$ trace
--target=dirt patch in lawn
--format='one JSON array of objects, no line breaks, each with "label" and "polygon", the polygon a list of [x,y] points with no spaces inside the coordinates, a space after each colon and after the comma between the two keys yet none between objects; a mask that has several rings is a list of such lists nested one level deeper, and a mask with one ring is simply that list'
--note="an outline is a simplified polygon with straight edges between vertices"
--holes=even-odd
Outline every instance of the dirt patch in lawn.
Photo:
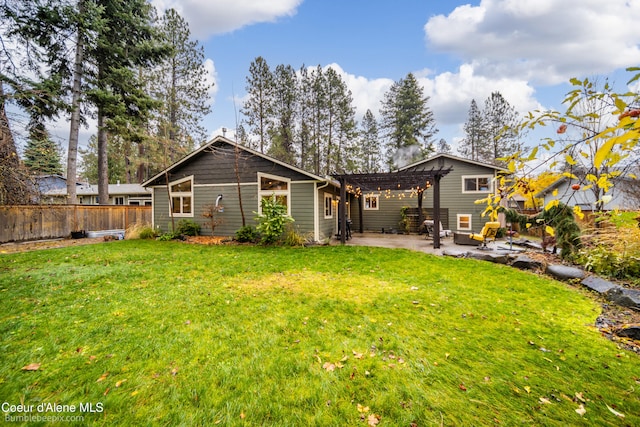
[{"label": "dirt patch in lawn", "polygon": [[94,238],[70,239],[72,238],[31,241],[25,242],[13,242],[2,244],[0,246],[0,254],[5,254],[25,252],[37,250],[69,247],[74,246],[80,246],[92,244],[102,243],[106,242],[103,237],[97,237]]}]

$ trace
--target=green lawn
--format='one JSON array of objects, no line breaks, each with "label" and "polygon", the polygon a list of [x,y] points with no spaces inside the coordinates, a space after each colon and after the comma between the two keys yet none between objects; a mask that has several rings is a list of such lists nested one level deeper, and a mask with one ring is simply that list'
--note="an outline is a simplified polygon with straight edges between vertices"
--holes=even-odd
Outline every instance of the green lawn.
[{"label": "green lawn", "polygon": [[[593,325],[600,308],[584,291],[536,275],[493,264],[397,250],[360,247],[281,248],[220,246],[210,247],[155,241],[127,241],[0,256],[0,401],[4,420],[10,405],[34,405],[32,415],[84,416],[83,425],[200,425],[356,426],[505,425],[640,425],[640,358],[603,338]],[[36,412],[40,403],[67,405],[61,412]],[[11,416],[23,415],[17,407]],[[87,403],[97,412],[87,412]]]}]

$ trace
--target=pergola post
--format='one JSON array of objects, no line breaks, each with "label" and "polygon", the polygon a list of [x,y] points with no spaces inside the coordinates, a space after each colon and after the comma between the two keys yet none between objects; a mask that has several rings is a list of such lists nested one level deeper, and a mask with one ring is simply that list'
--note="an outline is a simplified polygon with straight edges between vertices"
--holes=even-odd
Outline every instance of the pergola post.
[{"label": "pergola post", "polygon": [[338,208],[339,221],[340,235],[340,241],[343,246],[346,242],[346,223],[347,225],[346,216],[346,199],[347,195],[346,188],[346,180],[343,176],[339,178],[340,186],[340,200]]},{"label": "pergola post", "polygon": [[441,174],[435,174],[434,179],[434,184],[433,205],[434,213],[433,217],[434,224],[434,228],[433,245],[434,249],[440,248],[440,184]]}]

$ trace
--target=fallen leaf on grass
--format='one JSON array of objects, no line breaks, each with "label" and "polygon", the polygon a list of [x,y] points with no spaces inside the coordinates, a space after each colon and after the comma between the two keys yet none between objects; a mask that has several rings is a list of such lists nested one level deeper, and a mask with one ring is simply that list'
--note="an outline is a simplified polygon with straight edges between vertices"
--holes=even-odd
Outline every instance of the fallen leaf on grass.
[{"label": "fallen leaf on grass", "polygon": [[120,387],[123,383],[127,381],[127,379],[122,379],[124,380],[121,380],[117,382],[116,382],[115,386],[116,388]]},{"label": "fallen leaf on grass", "polygon": [[586,409],[584,408],[584,404],[580,404],[578,408],[574,411],[577,413],[581,416],[584,416],[585,412],[586,414]]},{"label": "fallen leaf on grass", "polygon": [[241,419],[245,419],[246,417],[247,416],[243,413],[245,412],[241,412],[240,417]]},{"label": "fallen leaf on grass", "polygon": [[467,389],[465,385],[463,384],[459,384],[459,389],[463,391],[467,391]]},{"label": "fallen leaf on grass", "polygon": [[528,394],[532,393],[531,392],[531,388],[529,386],[525,386],[523,387]]},{"label": "fallen leaf on grass", "polygon": [[96,382],[100,382],[105,380],[109,375],[109,372],[106,372],[104,373],[98,378]]},{"label": "fallen leaf on grass", "polygon": [[363,358],[363,354],[362,353],[358,353],[354,350],[352,350],[353,354],[355,359],[361,359]]},{"label": "fallen leaf on grass", "polygon": [[110,388],[108,387],[103,394],[103,396],[107,396],[108,392],[109,394]]},{"label": "fallen leaf on grass", "polygon": [[625,416],[624,414],[617,411],[610,407],[611,406],[606,405],[610,412],[617,416],[621,418],[625,418]]},{"label": "fallen leaf on grass", "polygon": [[582,392],[576,392],[575,395],[576,399],[580,400],[581,402],[586,403],[586,401]]},{"label": "fallen leaf on grass", "polygon": [[39,369],[41,365],[40,363],[32,363],[22,367],[22,370],[27,371],[35,371]]},{"label": "fallen leaf on grass", "polygon": [[359,413],[365,413],[369,412],[370,408],[368,406],[364,406],[360,404],[357,404],[357,409]]},{"label": "fallen leaf on grass", "polygon": [[539,398],[540,403],[545,404],[551,404],[551,402],[548,398],[542,397]]},{"label": "fallen leaf on grass", "polygon": [[324,369],[329,372],[331,372],[335,370],[336,366],[335,364],[329,362],[325,362],[322,367]]},{"label": "fallen leaf on grass", "polygon": [[368,425],[368,426],[373,427],[377,426],[378,425],[380,420],[380,416],[376,414],[370,414],[367,419]]},{"label": "fallen leaf on grass", "polygon": [[174,376],[177,375],[178,371],[178,368],[174,368],[171,370],[171,374]]}]

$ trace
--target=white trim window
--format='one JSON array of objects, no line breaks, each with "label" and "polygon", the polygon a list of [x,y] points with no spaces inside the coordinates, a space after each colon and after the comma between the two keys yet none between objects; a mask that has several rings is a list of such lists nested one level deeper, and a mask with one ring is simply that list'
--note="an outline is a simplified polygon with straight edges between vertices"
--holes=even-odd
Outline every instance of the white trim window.
[{"label": "white trim window", "polygon": [[330,219],[334,217],[333,209],[334,203],[333,195],[329,193],[324,193],[324,219]]},{"label": "white trim window", "polygon": [[193,217],[193,176],[192,176],[169,183],[171,201],[170,208],[174,217]]},{"label": "white trim window", "polygon": [[493,186],[493,175],[475,175],[473,176],[462,176],[462,193],[491,193]]},{"label": "white trim window", "polygon": [[291,181],[290,179],[273,175],[258,172],[258,182],[259,186],[258,191],[258,213],[262,215],[262,200],[265,198],[275,197],[277,202],[287,207],[287,215],[291,215],[290,198],[290,193]]},{"label": "white trim window", "polygon": [[471,231],[472,229],[472,215],[470,214],[457,214],[457,229],[460,230]]},{"label": "white trim window", "polygon": [[379,195],[365,195],[364,198],[364,210],[379,210]]}]

